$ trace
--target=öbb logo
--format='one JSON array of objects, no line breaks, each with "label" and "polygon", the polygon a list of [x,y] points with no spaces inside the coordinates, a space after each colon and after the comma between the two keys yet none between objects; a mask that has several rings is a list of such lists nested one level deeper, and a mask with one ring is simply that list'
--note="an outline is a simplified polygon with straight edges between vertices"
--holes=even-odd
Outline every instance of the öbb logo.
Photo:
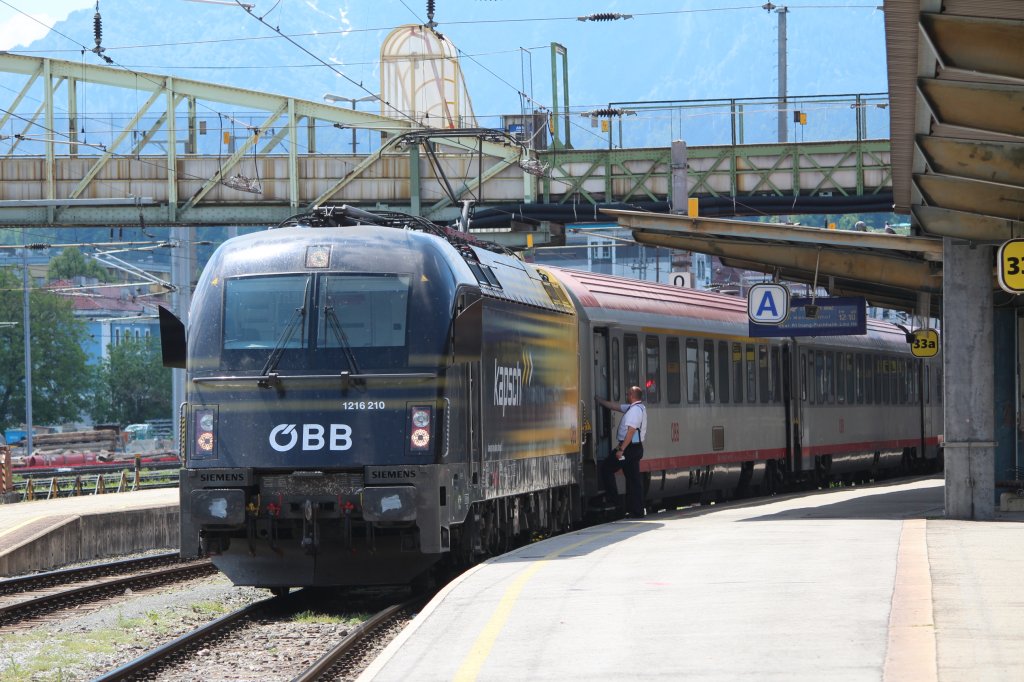
[{"label": "\u00f6bb logo", "polygon": [[[300,448],[304,451],[319,451],[327,447],[331,451],[344,451],[350,449],[352,445],[352,429],[346,424],[330,424],[328,428],[318,424],[302,424],[301,429],[302,443]],[[287,452],[295,448],[299,441],[299,435],[298,424],[279,424],[270,433],[268,438],[270,446],[277,452]]]}]

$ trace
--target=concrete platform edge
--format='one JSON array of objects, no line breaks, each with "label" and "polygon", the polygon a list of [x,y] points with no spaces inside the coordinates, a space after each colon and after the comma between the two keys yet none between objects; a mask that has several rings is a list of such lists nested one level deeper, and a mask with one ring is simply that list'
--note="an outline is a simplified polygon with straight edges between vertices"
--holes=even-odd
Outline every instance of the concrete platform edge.
[{"label": "concrete platform edge", "polygon": [[56,524],[7,549],[0,552],[0,576],[11,576],[52,569],[83,561],[161,548],[179,546],[179,511],[176,505],[90,514],[77,515],[59,520]]}]

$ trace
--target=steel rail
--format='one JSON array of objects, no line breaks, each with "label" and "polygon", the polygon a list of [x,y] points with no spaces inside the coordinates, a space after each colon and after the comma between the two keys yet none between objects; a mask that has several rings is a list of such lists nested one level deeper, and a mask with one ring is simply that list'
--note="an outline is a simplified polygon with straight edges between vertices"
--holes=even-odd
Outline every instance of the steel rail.
[{"label": "steel rail", "polygon": [[292,682],[313,682],[320,679],[371,634],[389,622],[402,612],[425,601],[423,597],[416,597],[405,602],[387,607],[353,629],[336,645],[313,663],[308,669],[298,676],[293,678]]},{"label": "steel rail", "polygon": [[161,665],[173,656],[206,639],[218,634],[230,626],[263,608],[279,597],[272,597],[248,605],[214,620],[163,645],[141,656],[102,676],[95,678],[93,682],[112,682],[132,679],[139,674]]},{"label": "steel rail", "polygon": [[0,580],[0,595],[14,594],[64,583],[69,583],[104,576],[115,575],[143,569],[157,567],[179,562],[179,552],[173,551],[140,558],[125,559],[75,568],[69,568],[21,576]]},{"label": "steel rail", "polygon": [[83,603],[87,600],[126,588],[139,588],[154,584],[160,584],[213,573],[217,570],[210,561],[191,562],[187,565],[161,569],[138,575],[124,577],[46,595],[0,607],[0,624],[7,624],[20,621],[28,617],[54,611],[65,607]]}]

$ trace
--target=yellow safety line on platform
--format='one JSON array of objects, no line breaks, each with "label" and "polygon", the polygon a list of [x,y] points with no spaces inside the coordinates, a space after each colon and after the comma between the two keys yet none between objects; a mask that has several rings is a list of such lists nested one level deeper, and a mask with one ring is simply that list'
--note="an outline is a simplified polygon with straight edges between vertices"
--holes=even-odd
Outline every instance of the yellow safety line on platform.
[{"label": "yellow safety line on platform", "polygon": [[24,527],[47,517],[43,516],[36,516],[19,524],[7,529],[0,531],[0,537],[10,534]]},{"label": "yellow safety line on platform", "polygon": [[584,539],[551,552],[537,560],[519,574],[506,590],[494,612],[476,640],[454,677],[455,682],[472,682],[476,679],[498,636],[508,620],[522,590],[530,579],[549,561],[573,549],[625,531],[635,524],[629,524],[601,534],[588,536]]},{"label": "yellow safety line on platform", "polygon": [[896,574],[890,614],[888,642],[883,674],[884,682],[933,682],[937,680],[937,657],[932,598],[932,587],[927,550],[926,519],[910,519],[903,522],[898,553]]}]

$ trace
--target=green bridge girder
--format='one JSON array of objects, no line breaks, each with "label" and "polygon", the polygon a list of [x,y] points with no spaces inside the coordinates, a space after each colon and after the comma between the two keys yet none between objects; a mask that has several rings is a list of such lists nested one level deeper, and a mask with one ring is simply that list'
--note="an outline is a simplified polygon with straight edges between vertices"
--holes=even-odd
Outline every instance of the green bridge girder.
[{"label": "green bridge girder", "polygon": [[[215,225],[272,224],[325,201],[412,211],[436,220],[451,220],[459,213],[461,200],[473,200],[477,207],[513,204],[588,205],[616,202],[627,204],[669,202],[674,189],[672,148],[532,151],[494,136],[485,141],[462,137],[458,131],[433,131],[430,140],[401,145],[402,135],[425,130],[406,121],[323,103],[157,74],[52,59],[0,54],[0,78],[11,84],[0,99],[0,226]],[[702,146],[686,149],[686,195],[709,199],[731,199],[740,204],[748,197],[859,197],[891,193],[888,140],[855,140],[791,144]],[[85,100],[101,91],[134,103],[134,109],[114,115]],[[367,153],[351,153],[348,134],[363,130]]]}]

